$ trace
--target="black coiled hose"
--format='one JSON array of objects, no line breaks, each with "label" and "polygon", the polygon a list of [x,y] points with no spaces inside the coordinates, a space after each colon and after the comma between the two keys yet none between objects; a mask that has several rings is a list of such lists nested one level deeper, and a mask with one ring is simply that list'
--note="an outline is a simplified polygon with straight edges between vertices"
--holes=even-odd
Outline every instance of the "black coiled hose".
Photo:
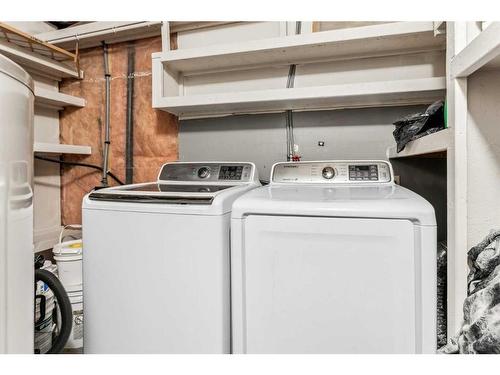
[{"label": "black coiled hose", "polygon": [[62,351],[70,335],[73,321],[73,315],[71,303],[63,286],[59,279],[52,272],[42,269],[35,269],[35,286],[37,281],[42,281],[48,286],[53,293],[59,307],[61,316],[61,326],[58,335],[52,343],[52,348],[45,354],[56,354]]}]

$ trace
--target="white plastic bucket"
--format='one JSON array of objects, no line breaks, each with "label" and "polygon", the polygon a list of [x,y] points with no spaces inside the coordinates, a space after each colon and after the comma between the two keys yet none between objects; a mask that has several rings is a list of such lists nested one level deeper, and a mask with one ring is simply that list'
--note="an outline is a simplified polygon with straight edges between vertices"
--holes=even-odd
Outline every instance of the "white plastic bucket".
[{"label": "white plastic bucket", "polygon": [[60,234],[59,243],[54,246],[53,251],[54,258],[57,263],[59,278],[61,282],[64,286],[67,292],[76,291],[82,291],[82,258],[83,246],[81,238],[68,241],[63,241],[63,237],[64,231],[68,228],[82,228],[78,225],[68,225],[63,228]]},{"label": "white plastic bucket", "polygon": [[81,225],[67,225],[62,230],[60,234],[59,243],[54,246],[53,251],[54,258],[57,263],[59,278],[65,289],[71,302],[73,314],[72,329],[65,348],[71,350],[83,348],[83,294],[82,271],[83,245],[81,239],[72,239],[68,241],[64,241],[64,234],[67,229],[81,229]]},{"label": "white plastic bucket", "polygon": [[83,323],[84,325],[83,316],[83,293],[81,289],[80,291],[68,292],[68,296],[71,302],[73,312],[73,316],[72,329],[69,337],[67,342],[65,346],[66,349],[78,349],[83,347]]}]

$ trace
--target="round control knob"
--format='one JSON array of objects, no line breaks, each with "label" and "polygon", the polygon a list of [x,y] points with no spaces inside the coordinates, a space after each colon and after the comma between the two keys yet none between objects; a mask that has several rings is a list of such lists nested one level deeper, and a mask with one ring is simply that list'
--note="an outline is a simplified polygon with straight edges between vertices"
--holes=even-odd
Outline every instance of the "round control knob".
[{"label": "round control knob", "polygon": [[322,171],[322,176],[326,179],[331,179],[335,176],[335,172],[334,168],[330,167],[324,167]]},{"label": "round control knob", "polygon": [[208,177],[210,174],[210,169],[206,167],[202,167],[198,169],[198,177],[203,179]]}]

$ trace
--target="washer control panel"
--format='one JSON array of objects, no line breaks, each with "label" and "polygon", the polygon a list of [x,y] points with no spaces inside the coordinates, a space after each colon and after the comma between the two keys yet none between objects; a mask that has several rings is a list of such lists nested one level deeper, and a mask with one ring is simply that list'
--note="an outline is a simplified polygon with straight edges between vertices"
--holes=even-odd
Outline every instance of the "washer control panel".
[{"label": "washer control panel", "polygon": [[218,179],[221,180],[241,180],[243,175],[243,171],[244,167],[241,165],[222,165],[219,169]]},{"label": "washer control panel", "polygon": [[349,165],[348,170],[349,168],[349,181],[378,181],[379,177],[378,168],[378,164],[371,164],[367,165]]},{"label": "washer control panel", "polygon": [[387,161],[354,161],[328,161],[306,162],[292,162],[278,163],[273,166],[271,181],[274,183],[328,183],[351,184],[382,183],[388,183],[393,182],[392,167]]},{"label": "washer control panel", "polygon": [[180,163],[168,163],[163,166],[159,175],[158,180],[163,181],[182,181],[191,182],[195,181],[206,182],[249,182],[253,180],[254,176],[254,165],[251,163],[214,163],[210,162],[206,163]]}]

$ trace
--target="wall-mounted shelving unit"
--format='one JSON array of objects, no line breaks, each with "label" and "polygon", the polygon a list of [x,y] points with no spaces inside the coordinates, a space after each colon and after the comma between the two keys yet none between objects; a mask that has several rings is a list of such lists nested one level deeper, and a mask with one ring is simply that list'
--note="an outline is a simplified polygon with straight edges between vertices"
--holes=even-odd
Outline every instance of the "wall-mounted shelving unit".
[{"label": "wall-mounted shelving unit", "polygon": [[90,155],[91,153],[91,147],[83,145],[75,145],[59,144],[39,142],[34,142],[34,152],[41,154],[69,154]]},{"label": "wall-mounted shelving unit", "polygon": [[161,98],[157,104],[171,113],[181,116],[215,116],[221,114],[253,113],[278,111],[286,109],[302,110],[315,109],[333,109],[422,104],[430,103],[443,98],[446,87],[446,81],[444,77],[435,77],[421,79],[345,84],[326,86],[244,92],[172,97]]},{"label": "wall-mounted shelving unit", "polygon": [[78,97],[66,94],[60,92],[39,87],[35,84],[35,105],[40,106],[57,109],[60,110],[66,107],[78,107],[80,108],[85,107],[86,103],[85,99]]},{"label": "wall-mounted shelving unit", "polygon": [[435,133],[422,137],[408,143],[402,151],[398,153],[396,151],[396,146],[392,146],[387,149],[387,159],[427,155],[447,151],[451,144],[451,129],[445,129]]},{"label": "wall-mounted shelving unit", "polygon": [[190,74],[210,71],[233,70],[253,68],[260,66],[299,64],[312,62],[394,55],[440,49],[444,49],[444,37],[434,37],[434,22],[395,22],[390,23],[306,34],[300,35],[247,41],[242,43],[226,44],[220,44],[199,48],[183,49],[164,52],[154,56],[168,69],[173,73]]},{"label": "wall-mounted shelving unit", "polygon": [[[216,44],[201,47],[162,51],[153,55],[153,106],[184,118],[217,116],[246,113],[277,112],[287,110],[308,110],[428,104],[435,100],[443,99],[446,86],[444,77],[424,75],[419,71],[421,78],[410,75],[410,79],[401,81],[382,79],[359,80],[355,82],[326,85],[320,80],[302,87],[280,88],[257,85],[258,90],[252,89],[236,92],[229,87],[225,90],[220,87],[209,93],[191,93],[190,83],[185,82],[186,78],[203,75],[200,85],[216,85],[227,78],[218,78],[217,73],[233,72],[229,80],[267,79],[272,73],[262,71],[261,76],[248,71],[296,64],[301,66],[348,60],[361,60],[368,57],[382,57],[421,53],[425,51],[440,51],[445,49],[445,35],[436,32],[436,24],[432,22],[393,22],[373,25],[265,39],[251,40],[238,43]],[[241,71],[241,77],[236,76]]]}]

